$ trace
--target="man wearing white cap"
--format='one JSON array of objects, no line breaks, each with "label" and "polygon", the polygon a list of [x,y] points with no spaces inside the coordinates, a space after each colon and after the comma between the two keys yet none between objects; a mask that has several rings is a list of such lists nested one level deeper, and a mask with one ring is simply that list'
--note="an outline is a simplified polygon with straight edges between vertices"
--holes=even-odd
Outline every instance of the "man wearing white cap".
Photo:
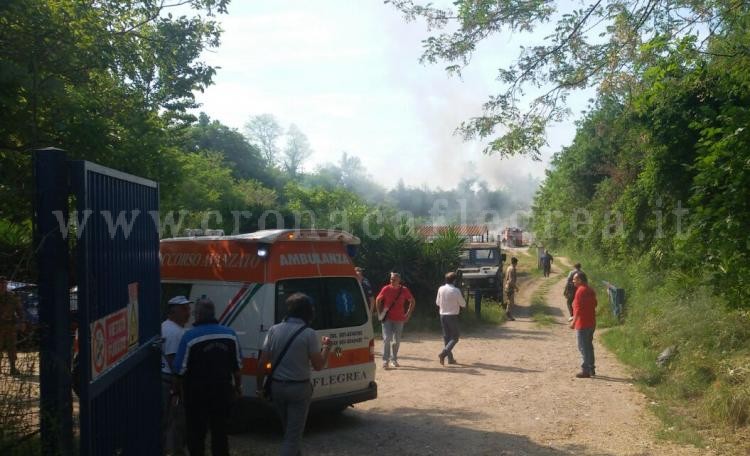
[{"label": "man wearing white cap", "polygon": [[175,296],[167,302],[167,317],[161,325],[161,334],[163,339],[161,367],[163,398],[163,409],[162,430],[163,446],[165,454],[181,455],[185,454],[184,408],[182,404],[182,399],[173,388],[173,378],[172,363],[177,352],[180,341],[185,331],[185,326],[190,318],[190,304],[194,302],[183,296]]}]

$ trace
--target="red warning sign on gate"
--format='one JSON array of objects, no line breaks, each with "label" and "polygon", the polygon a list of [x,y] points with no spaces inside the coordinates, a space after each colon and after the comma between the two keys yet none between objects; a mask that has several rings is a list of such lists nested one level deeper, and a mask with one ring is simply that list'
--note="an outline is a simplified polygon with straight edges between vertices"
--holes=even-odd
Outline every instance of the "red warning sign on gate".
[{"label": "red warning sign on gate", "polygon": [[110,367],[115,364],[127,354],[130,350],[129,341],[128,308],[126,307],[91,323],[91,342],[92,380],[96,378]]},{"label": "red warning sign on gate", "polygon": [[105,321],[107,364],[108,366],[114,364],[128,352],[128,318],[127,307],[106,317]]},{"label": "red warning sign on gate", "polygon": [[102,320],[99,320],[91,324],[91,341],[92,339],[91,354],[92,379],[97,377],[104,370],[106,365],[105,342],[105,335],[104,326]]}]

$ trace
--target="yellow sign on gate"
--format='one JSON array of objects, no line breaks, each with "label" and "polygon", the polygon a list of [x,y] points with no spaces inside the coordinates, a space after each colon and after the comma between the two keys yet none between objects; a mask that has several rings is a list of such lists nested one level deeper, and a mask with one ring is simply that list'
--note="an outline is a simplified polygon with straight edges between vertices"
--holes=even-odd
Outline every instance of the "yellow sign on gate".
[{"label": "yellow sign on gate", "polygon": [[136,282],[128,285],[129,302],[128,303],[128,342],[129,350],[131,350],[138,345],[139,337],[139,327],[138,323],[139,319],[138,310],[138,283]]}]

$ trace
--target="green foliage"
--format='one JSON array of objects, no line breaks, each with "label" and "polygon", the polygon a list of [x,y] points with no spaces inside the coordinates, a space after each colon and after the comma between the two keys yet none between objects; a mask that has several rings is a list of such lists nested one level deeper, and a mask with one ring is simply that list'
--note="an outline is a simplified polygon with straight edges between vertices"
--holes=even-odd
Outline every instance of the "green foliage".
[{"label": "green foliage", "polygon": [[[659,56],[654,50],[666,51],[664,45],[649,48],[649,58],[641,62],[641,80],[632,80],[627,92],[602,93],[591,112],[582,120],[573,144],[555,156],[547,179],[540,189],[534,208],[535,232],[547,244],[596,252],[613,261],[632,262],[629,258],[644,257],[649,268],[680,268],[709,284],[734,307],[747,306],[749,301],[750,245],[743,230],[750,225],[748,203],[750,196],[749,134],[745,127],[749,121],[750,81],[745,70],[750,69],[750,56],[743,54],[728,56],[722,53],[707,55],[698,52],[693,39],[686,38]],[[711,50],[737,49],[735,43],[747,37],[744,28],[710,40]],[[576,224],[576,216],[582,214],[588,223]],[[748,20],[735,19],[743,24]]]},{"label": "green foliage", "polygon": [[[531,45],[521,45],[517,58],[499,68],[497,77],[501,88],[484,103],[482,115],[463,122],[458,129],[468,139],[488,139],[485,152],[509,156],[521,154],[537,159],[546,142],[544,136],[547,126],[568,116],[567,99],[578,88],[597,87],[603,91],[628,91],[634,74],[638,75],[644,62],[683,50],[683,42],[689,41],[701,51],[713,50],[709,40],[698,41],[707,29],[715,37],[746,24],[736,18],[748,13],[747,2],[683,1],[674,2],[606,1],[590,1],[581,3],[538,1],[513,2],[497,1],[455,0],[451,9],[411,0],[387,0],[403,13],[406,20],[424,19],[434,34],[423,40],[422,63],[445,62],[448,74],[459,75],[483,42],[496,36],[511,33],[530,38]],[[725,54],[732,57],[748,51],[737,39]],[[539,29],[549,22],[554,24],[541,42],[537,38]]]},{"label": "green foliage", "polygon": [[351,232],[361,226],[368,209],[365,203],[355,194],[350,191],[341,188],[327,189],[320,187],[306,188],[291,180],[284,188],[283,197],[287,201],[286,208],[289,214],[293,219],[291,226],[297,227],[336,228]]},{"label": "green foliage", "polygon": [[[95,5],[67,0],[55,2],[10,0],[4,3],[0,17],[0,60],[3,70],[3,111],[0,116],[0,149],[23,150],[52,143],[103,162],[130,133],[147,133],[153,129],[151,114],[158,114],[162,122],[170,122],[182,118],[185,109],[194,106],[193,90],[201,90],[210,83],[215,70],[197,60],[203,50],[218,45],[219,27],[214,21],[197,17],[171,16],[168,3],[131,2],[125,7],[116,1],[101,1]],[[196,10],[224,12],[227,1],[197,0],[190,3]]]},{"label": "green foliage", "polygon": [[31,242],[31,227],[28,221],[21,224],[12,223],[9,219],[0,218],[0,270],[11,280],[22,280],[28,267],[28,263],[32,261],[30,248]]},{"label": "green foliage", "polygon": [[[76,1],[10,0],[0,4],[0,114],[0,197],[4,202],[0,216],[14,223],[29,227],[33,184],[29,150],[52,145],[67,150],[70,158],[87,160],[159,181],[168,208],[179,206],[178,188],[184,178],[180,156],[174,141],[174,129],[191,121],[185,110],[194,107],[194,90],[202,90],[211,83],[215,70],[198,59],[203,51],[218,45],[219,27],[211,15],[226,12],[227,0],[194,0],[177,10],[177,2],[123,2],[109,0],[90,3]],[[27,270],[21,275],[30,276],[32,271]]]},{"label": "green foliage", "polygon": [[447,272],[456,270],[460,263],[460,252],[465,242],[464,238],[460,237],[454,226],[442,233],[430,242],[424,243],[423,252],[425,267],[423,273],[423,277],[431,283],[440,283]]},{"label": "green foliage", "polygon": [[554,312],[554,308],[550,307],[546,301],[546,297],[552,285],[553,284],[547,280],[543,285],[539,286],[532,296],[529,310],[532,320],[541,326],[548,326],[555,323]]},{"label": "green foliage", "polygon": [[[699,281],[674,270],[655,271],[648,268],[646,259],[627,265],[616,265],[596,259],[593,255],[580,255],[585,259],[584,268],[590,276],[605,277],[626,289],[626,324],[606,330],[601,337],[606,346],[617,354],[618,358],[634,368],[636,380],[645,387],[653,398],[660,403],[658,413],[665,421],[664,436],[675,439],[699,440],[695,430],[710,428],[717,434],[723,434],[725,426],[738,427],[747,425],[750,412],[747,399],[750,386],[750,352],[746,349],[750,343],[750,316],[747,311],[727,310],[724,299],[716,296],[710,287],[699,285]],[[662,367],[657,365],[656,358],[668,347],[673,347],[676,354]]]},{"label": "green foliage", "polygon": [[[230,217],[233,211],[245,210],[259,216],[263,210],[274,208],[277,196],[273,190],[265,188],[256,181],[235,179],[230,169],[224,166],[225,155],[219,152],[179,154],[178,161],[181,172],[185,177],[173,190],[175,194],[162,197],[162,212],[171,210],[186,211],[184,227],[203,227],[222,228],[227,232],[232,232],[236,229],[247,229],[248,225],[234,226],[237,220],[245,220],[241,217]],[[251,217],[247,217],[249,222],[255,222]]]},{"label": "green foliage", "polygon": [[205,153],[213,151],[222,153],[224,165],[231,170],[234,177],[240,179],[253,179],[261,182],[267,186],[271,186],[275,183],[270,174],[266,164],[258,149],[247,142],[243,135],[237,131],[226,126],[215,120],[211,121],[205,113],[200,113],[197,124],[184,130],[184,137],[180,145],[183,150],[190,151],[201,151]]}]

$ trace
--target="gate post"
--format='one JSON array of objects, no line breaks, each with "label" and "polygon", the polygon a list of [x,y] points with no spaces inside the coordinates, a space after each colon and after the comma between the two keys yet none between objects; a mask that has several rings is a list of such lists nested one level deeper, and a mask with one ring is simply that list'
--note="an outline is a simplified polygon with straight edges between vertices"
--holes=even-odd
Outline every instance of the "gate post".
[{"label": "gate post", "polygon": [[69,288],[69,255],[67,241],[57,217],[65,224],[68,220],[68,184],[66,156],[64,150],[53,148],[34,150],[34,174],[36,183],[34,225],[34,241],[38,270],[39,320],[40,324],[40,428],[43,454],[72,455],[72,405],[70,367],[71,351]]}]

